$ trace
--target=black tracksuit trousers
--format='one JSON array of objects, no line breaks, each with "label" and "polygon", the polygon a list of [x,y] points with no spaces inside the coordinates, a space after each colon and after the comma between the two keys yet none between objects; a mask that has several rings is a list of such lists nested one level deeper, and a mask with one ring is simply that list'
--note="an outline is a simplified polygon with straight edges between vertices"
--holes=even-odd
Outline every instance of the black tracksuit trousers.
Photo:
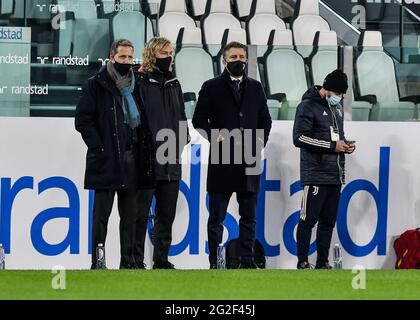
[{"label": "black tracksuit trousers", "polygon": [[316,265],[321,266],[328,262],[329,251],[330,247],[333,230],[337,219],[341,188],[341,185],[308,185],[304,187],[304,192],[300,219],[297,230],[297,241],[298,263],[308,261],[308,255],[313,227],[318,223],[316,239],[317,251],[317,258]]}]

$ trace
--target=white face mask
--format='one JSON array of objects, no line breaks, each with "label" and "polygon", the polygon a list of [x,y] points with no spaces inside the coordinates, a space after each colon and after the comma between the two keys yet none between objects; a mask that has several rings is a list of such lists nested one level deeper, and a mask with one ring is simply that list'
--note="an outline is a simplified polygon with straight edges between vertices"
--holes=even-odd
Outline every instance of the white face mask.
[{"label": "white face mask", "polygon": [[335,106],[339,105],[342,99],[341,97],[334,95],[330,96],[332,97],[327,97],[326,99],[331,106]]}]

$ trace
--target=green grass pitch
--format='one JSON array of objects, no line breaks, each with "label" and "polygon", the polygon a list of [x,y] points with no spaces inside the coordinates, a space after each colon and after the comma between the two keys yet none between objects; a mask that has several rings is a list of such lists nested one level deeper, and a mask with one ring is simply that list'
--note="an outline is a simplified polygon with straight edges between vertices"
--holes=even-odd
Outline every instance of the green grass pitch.
[{"label": "green grass pitch", "polygon": [[123,270],[66,271],[65,278],[65,290],[56,290],[52,288],[52,282],[57,283],[57,275],[49,271],[18,271],[0,270],[0,299],[131,299],[164,300],[246,300],[311,299],[420,299],[420,270],[366,270],[366,288],[357,290],[352,287],[352,283],[362,284],[350,270]]}]

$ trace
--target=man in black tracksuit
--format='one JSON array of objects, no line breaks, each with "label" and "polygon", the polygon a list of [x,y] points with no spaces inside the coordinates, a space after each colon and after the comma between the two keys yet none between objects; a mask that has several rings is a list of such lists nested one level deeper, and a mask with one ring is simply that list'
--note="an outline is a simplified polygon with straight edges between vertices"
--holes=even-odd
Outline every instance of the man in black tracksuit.
[{"label": "man in black tracksuit", "polygon": [[304,187],[304,191],[301,214],[297,232],[298,269],[307,269],[312,268],[308,261],[308,254],[313,226],[318,222],[316,242],[317,246],[317,260],[315,268],[320,269],[330,269],[331,267],[328,262],[328,256],[333,230],[336,222],[342,184],[345,184],[345,153],[352,153],[355,149],[354,142],[350,142],[345,139],[343,127],[343,109],[341,103],[344,94],[348,90],[347,76],[340,70],[336,70],[327,76],[322,87],[315,86],[305,93],[300,104],[297,108],[293,132],[294,146],[301,148],[300,165],[301,183]]}]

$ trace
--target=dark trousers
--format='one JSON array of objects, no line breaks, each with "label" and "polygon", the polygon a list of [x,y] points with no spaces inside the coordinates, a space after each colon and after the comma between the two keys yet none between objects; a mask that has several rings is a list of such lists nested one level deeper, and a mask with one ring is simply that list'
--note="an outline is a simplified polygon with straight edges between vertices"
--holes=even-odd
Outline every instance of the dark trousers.
[{"label": "dark trousers", "polygon": [[144,190],[140,190],[139,201],[139,210],[137,213],[136,221],[135,250],[134,256],[137,263],[143,262],[144,256],[144,251],[145,239],[147,228],[147,223],[153,196],[155,196],[156,202],[152,239],[154,244],[153,257],[153,262],[167,262],[169,251],[172,240],[172,226],[175,218],[179,189],[179,181],[168,182],[164,181],[158,181],[155,189]]},{"label": "dark trousers", "polygon": [[137,172],[133,152],[127,150],[126,155],[126,164],[128,181],[127,189],[117,190],[95,190],[93,213],[92,236],[92,264],[96,264],[97,259],[96,254],[96,249],[99,243],[105,246],[105,242],[107,233],[107,228],[114,201],[115,194],[117,193],[118,199],[118,210],[120,217],[119,231],[120,235],[120,248],[121,256],[120,263],[123,265],[134,263],[133,253],[135,230],[135,222],[137,211],[137,198],[138,194],[137,181]]},{"label": "dark trousers", "polygon": [[147,233],[147,229],[149,218],[149,214],[154,193],[154,188],[153,190],[149,189],[150,190],[139,190],[139,194],[137,199],[138,203],[138,210],[136,214],[135,231],[134,257],[136,264],[141,265],[144,261],[144,256],[145,238]]},{"label": "dark trousers", "polygon": [[340,199],[341,185],[328,185],[312,186],[305,186],[300,219],[297,231],[297,240],[298,262],[308,261],[308,254],[313,228],[318,221],[316,240],[317,250],[317,260],[316,264],[320,266],[324,265],[328,260],[329,252],[333,230],[337,219],[339,201]]},{"label": "dark trousers", "polygon": [[[239,206],[239,216],[240,214],[239,229],[240,255],[242,262],[253,262],[253,251],[255,240],[256,211],[257,205],[257,193],[237,193],[237,199]],[[209,193],[209,216],[207,228],[208,234],[209,258],[210,264],[217,264],[217,247],[222,242],[223,234],[223,222],[226,216],[228,206],[232,193]]]}]

